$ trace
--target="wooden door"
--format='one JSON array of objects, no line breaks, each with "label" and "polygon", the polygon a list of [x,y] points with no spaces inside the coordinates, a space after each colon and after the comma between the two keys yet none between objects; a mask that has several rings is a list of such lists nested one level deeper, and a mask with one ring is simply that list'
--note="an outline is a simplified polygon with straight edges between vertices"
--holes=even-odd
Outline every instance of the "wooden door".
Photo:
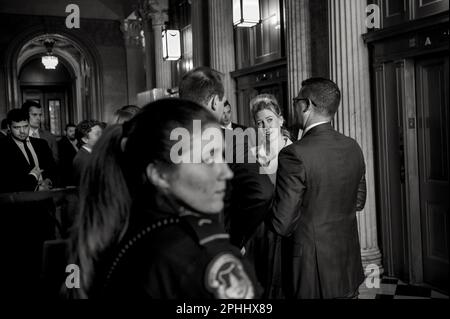
[{"label": "wooden door", "polygon": [[418,60],[416,64],[416,80],[418,123],[419,182],[420,188],[420,217],[422,240],[423,282],[448,291],[449,280],[449,199],[450,195],[449,180],[449,127],[450,123],[449,112],[449,98],[448,94],[449,80],[449,56],[440,57]]}]

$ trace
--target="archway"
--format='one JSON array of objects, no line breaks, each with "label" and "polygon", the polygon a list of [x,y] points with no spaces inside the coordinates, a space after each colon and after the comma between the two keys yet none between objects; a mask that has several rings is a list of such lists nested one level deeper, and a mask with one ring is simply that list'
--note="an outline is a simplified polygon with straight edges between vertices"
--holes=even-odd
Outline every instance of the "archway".
[{"label": "archway", "polygon": [[98,52],[95,49],[95,45],[83,39],[80,39],[64,30],[60,30],[50,33],[38,28],[29,31],[19,35],[9,47],[6,53],[7,89],[7,109],[19,107],[23,101],[19,78],[20,73],[23,67],[32,60],[42,56],[47,52],[42,42],[49,38],[55,40],[55,46],[53,52],[72,76],[74,81],[71,90],[71,94],[73,110],[73,121],[78,122],[84,119],[102,119],[103,108],[102,69]]}]

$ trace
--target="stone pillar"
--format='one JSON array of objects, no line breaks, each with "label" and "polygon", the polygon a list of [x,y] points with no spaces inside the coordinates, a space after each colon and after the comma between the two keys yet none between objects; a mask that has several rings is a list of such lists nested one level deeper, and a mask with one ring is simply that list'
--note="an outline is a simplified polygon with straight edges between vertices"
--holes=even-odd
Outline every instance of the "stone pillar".
[{"label": "stone pillar", "polygon": [[223,73],[223,79],[225,90],[225,95],[232,107],[233,121],[237,121],[236,90],[235,82],[229,73],[235,70],[234,30],[232,18],[233,14],[232,5],[232,0],[209,0],[209,16],[210,61],[211,67]]},{"label": "stone pillar", "polygon": [[171,61],[163,61],[162,44],[162,37],[161,32],[164,25],[168,20],[167,10],[164,10],[151,14],[153,32],[154,36],[155,67],[156,87],[157,88],[167,89],[172,87],[171,74]]},{"label": "stone pillar", "polygon": [[208,33],[207,8],[207,0],[191,0],[191,11],[192,31],[193,47],[193,62],[194,68],[201,66],[209,65],[208,55],[209,57]]},{"label": "stone pillar", "polygon": [[297,96],[300,91],[302,82],[311,77],[311,38],[310,15],[309,4],[310,0],[285,0],[286,14],[286,41],[288,72],[289,94],[288,99],[289,123],[292,123],[294,113],[292,100]]},{"label": "stone pillar", "polygon": [[365,19],[366,15],[365,11],[366,1],[356,0],[348,0],[342,1],[328,0],[329,7],[330,39],[330,76],[338,85],[342,92],[342,102],[335,120],[335,128],[342,133],[355,139],[362,148],[366,164],[367,198],[364,210],[358,214],[358,227],[360,236],[361,250],[363,265],[375,264],[379,266],[382,273],[382,257],[378,246],[375,193],[374,164],[370,86],[369,59],[369,51],[362,38],[362,34],[366,33]]},{"label": "stone pillar", "polygon": [[128,104],[137,104],[137,94],[145,90],[146,86],[146,76],[144,66],[144,54],[142,30],[142,23],[138,20],[129,20],[127,19],[122,22],[121,29],[124,35],[125,46],[126,50],[127,68],[128,101]]}]

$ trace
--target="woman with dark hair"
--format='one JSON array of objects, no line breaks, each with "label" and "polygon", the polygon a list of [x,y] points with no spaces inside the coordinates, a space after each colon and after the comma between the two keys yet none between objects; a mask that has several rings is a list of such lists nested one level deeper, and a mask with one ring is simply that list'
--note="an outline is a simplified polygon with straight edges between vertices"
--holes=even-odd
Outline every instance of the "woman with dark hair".
[{"label": "woman with dark hair", "polygon": [[[82,179],[80,191],[80,213],[73,242],[73,262],[79,266],[81,273],[81,287],[77,292],[81,298],[196,298],[253,298],[257,292],[253,274],[238,252],[229,242],[229,237],[220,226],[219,216],[223,209],[226,183],[233,175],[223,159],[223,137],[220,133],[220,139],[205,140],[203,135],[211,129],[221,133],[219,125],[208,111],[194,103],[178,99],[167,99],[151,103],[129,121],[122,125],[109,127],[95,147],[92,160]],[[201,154],[199,162],[191,160]],[[201,130],[196,129],[196,123],[201,123]]]}]

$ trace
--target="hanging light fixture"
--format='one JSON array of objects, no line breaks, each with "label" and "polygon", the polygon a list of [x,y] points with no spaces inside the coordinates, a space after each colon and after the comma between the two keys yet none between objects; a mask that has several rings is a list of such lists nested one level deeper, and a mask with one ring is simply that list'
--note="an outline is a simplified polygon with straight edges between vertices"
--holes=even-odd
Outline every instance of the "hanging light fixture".
[{"label": "hanging light fixture", "polygon": [[162,32],[162,41],[163,59],[166,61],[176,61],[181,59],[181,35],[179,30],[168,29],[167,27],[163,27]]},{"label": "hanging light fixture", "polygon": [[43,56],[42,55],[41,61],[45,68],[46,69],[55,69],[59,62],[58,57],[54,56],[53,53],[53,48],[55,41],[52,39],[47,39],[43,42],[47,50],[47,54]]},{"label": "hanging light fixture", "polygon": [[233,0],[233,22],[234,26],[239,27],[245,27],[249,28],[254,26],[260,23],[261,19],[260,18],[260,9],[259,0]]}]

